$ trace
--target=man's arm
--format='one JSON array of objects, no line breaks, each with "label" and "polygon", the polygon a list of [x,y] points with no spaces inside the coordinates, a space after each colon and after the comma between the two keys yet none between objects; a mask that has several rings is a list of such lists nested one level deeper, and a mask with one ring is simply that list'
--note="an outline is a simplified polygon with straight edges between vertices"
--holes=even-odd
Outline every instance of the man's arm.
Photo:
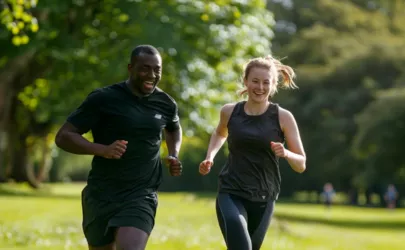
[{"label": "man's arm", "polygon": [[110,145],[104,145],[96,143],[92,143],[81,135],[89,131],[97,125],[100,118],[100,108],[103,98],[102,91],[96,90],[91,92],[83,102],[67,119],[67,120],[59,130],[54,141],[58,147],[70,153],[85,155],[94,155],[112,159],[119,159],[126,150],[127,141],[118,140]]},{"label": "man's arm", "polygon": [[59,130],[56,136],[55,141],[56,145],[60,148],[67,152],[75,154],[88,155],[93,155],[102,156],[106,146],[101,144],[93,143],[84,138],[75,126],[68,122],[65,122]]},{"label": "man's arm", "polygon": [[173,157],[178,158],[181,146],[182,140],[182,130],[178,113],[178,109],[177,105],[174,100],[174,105],[173,112],[170,118],[167,122],[165,129],[165,135],[166,143],[168,150],[169,157]]},{"label": "man's arm", "polygon": [[168,153],[170,157],[171,156],[178,158],[179,153],[180,151],[182,140],[182,129],[180,125],[175,129],[173,130],[169,130],[165,129],[166,144],[168,149]]},{"label": "man's arm", "polygon": [[118,140],[113,143],[109,145],[104,145],[96,143],[91,142],[84,138],[77,128],[67,121],[59,130],[56,136],[55,141],[56,145],[60,148],[70,153],[84,155],[94,155],[110,159],[119,159],[125,153],[127,141]]},{"label": "man's arm", "polygon": [[101,90],[97,89],[91,92],[75,111],[71,113],[56,135],[55,142],[58,147],[70,153],[85,155],[94,155],[101,156],[106,146],[94,143],[93,143],[84,138],[82,135],[88,132],[98,123],[100,116],[100,105],[103,99],[103,95]]},{"label": "man's arm", "polygon": [[166,160],[169,167],[169,171],[172,176],[180,176],[182,172],[182,164],[178,158],[181,146],[182,140],[182,130],[179,119],[178,112],[177,103],[173,103],[175,104],[173,112],[171,119],[167,123],[165,129],[165,135],[166,143],[168,150],[169,157]]},{"label": "man's arm", "polygon": [[169,156],[166,160],[168,165],[169,165],[169,171],[172,176],[180,176],[182,172],[182,165],[178,157],[180,150],[182,139],[182,129],[180,125],[178,125],[175,129],[171,130],[165,129],[166,144],[168,149]]}]

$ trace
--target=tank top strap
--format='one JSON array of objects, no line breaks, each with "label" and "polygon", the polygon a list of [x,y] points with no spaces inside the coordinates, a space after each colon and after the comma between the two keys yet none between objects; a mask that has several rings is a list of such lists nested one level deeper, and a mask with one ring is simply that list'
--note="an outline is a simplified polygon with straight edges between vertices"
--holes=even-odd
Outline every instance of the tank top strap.
[{"label": "tank top strap", "polygon": [[231,117],[238,116],[239,116],[243,114],[242,110],[244,106],[243,103],[244,105],[245,101],[241,101],[241,102],[236,103],[232,113],[231,116]]},{"label": "tank top strap", "polygon": [[274,121],[276,125],[278,130],[279,130],[279,136],[284,137],[284,134],[281,127],[279,116],[279,108],[280,108],[278,103],[270,103],[270,106],[267,111],[268,112],[268,116]]},{"label": "tank top strap", "polygon": [[279,111],[279,107],[278,103],[270,103],[270,105],[268,109],[267,110],[268,113],[272,115],[276,115],[278,116]]}]

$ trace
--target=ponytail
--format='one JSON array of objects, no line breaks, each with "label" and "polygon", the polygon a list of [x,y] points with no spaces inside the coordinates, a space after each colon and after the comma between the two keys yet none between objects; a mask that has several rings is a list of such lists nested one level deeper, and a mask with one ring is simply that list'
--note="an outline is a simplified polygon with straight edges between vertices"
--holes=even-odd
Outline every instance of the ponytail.
[{"label": "ponytail", "polygon": [[[275,83],[272,88],[270,92],[270,96],[273,96],[277,92],[278,86],[288,89],[295,89],[299,87],[294,83],[294,79],[296,76],[294,70],[290,66],[282,64],[281,62],[270,55],[259,58],[255,58],[248,61],[244,68],[243,80],[247,80],[250,72],[252,68],[257,67],[265,68],[269,70],[272,75],[276,77]],[[237,92],[241,96],[248,92],[245,87]]]},{"label": "ponytail", "polygon": [[295,89],[299,87],[294,83],[294,78],[296,78],[296,75],[294,71],[290,66],[282,64],[281,61],[276,59],[270,55],[269,55],[264,59],[268,60],[274,64],[278,73],[278,80],[281,78],[281,82],[277,81],[278,85],[279,85],[280,83],[282,88],[291,89]]}]

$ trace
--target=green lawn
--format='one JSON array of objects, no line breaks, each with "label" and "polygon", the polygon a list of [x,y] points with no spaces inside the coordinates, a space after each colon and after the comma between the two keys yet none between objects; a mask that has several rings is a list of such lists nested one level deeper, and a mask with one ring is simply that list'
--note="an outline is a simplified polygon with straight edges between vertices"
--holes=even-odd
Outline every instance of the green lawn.
[{"label": "green lawn", "polygon": [[[276,217],[273,221],[269,230],[262,249],[341,250],[403,249],[405,241],[405,210],[388,211],[384,209],[358,208],[338,206],[329,211],[318,205],[287,204],[279,202],[276,206]],[[0,249],[41,250],[52,249],[56,250],[69,249],[87,249],[85,240],[82,235],[81,226],[80,193],[82,185],[65,184],[61,185],[52,185],[45,190],[33,194],[29,188],[9,184],[0,186]],[[196,195],[183,193],[173,194],[161,192],[160,197],[157,220],[157,224],[149,241],[148,250],[171,250],[192,249],[197,250],[224,249],[223,240],[217,225],[213,198],[201,198]]]}]

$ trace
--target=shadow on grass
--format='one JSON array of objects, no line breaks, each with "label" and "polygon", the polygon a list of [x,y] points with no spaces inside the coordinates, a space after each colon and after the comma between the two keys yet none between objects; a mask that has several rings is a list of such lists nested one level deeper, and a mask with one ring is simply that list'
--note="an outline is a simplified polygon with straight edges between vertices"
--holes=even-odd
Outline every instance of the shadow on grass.
[{"label": "shadow on grass", "polygon": [[192,192],[191,194],[195,195],[195,197],[203,199],[216,199],[217,193],[213,192]]},{"label": "shadow on grass", "polygon": [[[320,224],[333,226],[345,228],[353,228],[376,229],[405,229],[405,221],[381,221],[378,217],[377,213],[375,220],[369,221],[364,221],[352,219],[348,218],[349,219],[328,219],[327,217],[321,216],[317,218],[311,217],[306,217],[285,212],[281,211],[277,211],[274,217],[281,221],[290,222],[298,222],[312,224]],[[216,192],[207,192],[205,193],[193,193],[197,198],[206,199],[216,199]],[[289,200],[284,199],[279,201],[279,203],[285,203],[289,204],[293,203],[298,204],[302,204]]]},{"label": "shadow on grass", "polygon": [[42,188],[35,190],[29,190],[29,191],[10,188],[3,186],[0,185],[0,197],[36,197],[45,198],[66,199],[76,199],[74,200],[80,199],[80,194],[56,194],[52,192],[52,189],[46,188]]},{"label": "shadow on grass", "polygon": [[350,219],[345,220],[341,219],[337,220],[319,217],[319,218],[308,217],[298,216],[281,212],[277,212],[275,217],[281,220],[284,220],[292,222],[299,222],[313,224],[321,224],[340,227],[349,228],[353,228],[376,229],[400,229],[405,230],[405,221],[380,221],[376,216],[376,219],[372,221],[362,221]]}]

